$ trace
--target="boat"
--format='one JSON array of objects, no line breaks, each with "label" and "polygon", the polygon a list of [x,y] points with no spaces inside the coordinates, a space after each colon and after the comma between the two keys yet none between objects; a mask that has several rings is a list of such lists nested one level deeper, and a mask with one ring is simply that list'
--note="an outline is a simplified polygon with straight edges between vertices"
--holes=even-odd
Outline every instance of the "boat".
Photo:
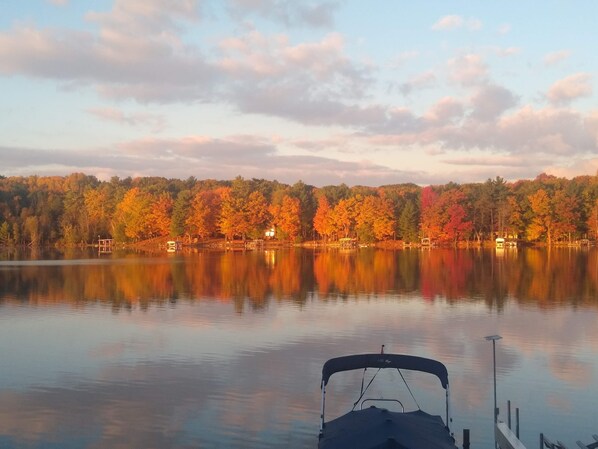
[{"label": "boat", "polygon": [[[454,438],[450,430],[449,386],[447,369],[440,361],[411,355],[393,354],[385,354],[383,348],[380,354],[358,354],[333,358],[325,362],[322,369],[321,392],[321,410],[318,449],[375,449],[390,448],[413,449],[457,449]],[[417,406],[416,410],[405,411],[403,404],[398,398],[385,399],[365,398],[368,389],[380,370],[397,370],[412,396],[411,390],[404,377],[401,370],[419,371],[435,375],[440,381],[446,395],[446,412],[445,421],[439,416],[426,413]],[[332,375],[339,372],[364,369],[360,395],[349,412],[327,422],[325,420],[326,388]],[[369,368],[378,368],[375,374],[364,389],[365,372]],[[364,406],[364,404],[378,402],[383,406]],[[390,408],[401,408],[396,411]]]}]

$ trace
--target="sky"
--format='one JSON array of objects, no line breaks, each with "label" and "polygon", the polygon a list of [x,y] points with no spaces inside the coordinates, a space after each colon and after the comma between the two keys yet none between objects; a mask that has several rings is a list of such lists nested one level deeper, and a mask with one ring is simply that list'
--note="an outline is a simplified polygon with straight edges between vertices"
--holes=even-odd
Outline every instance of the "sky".
[{"label": "sky", "polygon": [[598,3],[593,0],[500,1],[304,0],[0,0],[0,176],[59,175],[81,172],[100,178],[151,176],[206,179],[261,178],[292,184],[300,180],[316,186],[339,184],[376,186],[412,182],[420,185],[477,182],[498,176],[508,180],[527,179],[546,173],[569,178],[598,173],[597,29]]}]

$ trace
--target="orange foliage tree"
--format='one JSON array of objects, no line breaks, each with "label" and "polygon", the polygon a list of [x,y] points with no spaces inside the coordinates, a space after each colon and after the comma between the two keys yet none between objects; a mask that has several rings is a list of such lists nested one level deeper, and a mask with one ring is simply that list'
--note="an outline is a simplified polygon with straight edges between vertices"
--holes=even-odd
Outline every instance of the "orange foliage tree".
[{"label": "orange foliage tree", "polygon": [[356,204],[356,227],[358,235],[361,241],[371,242],[375,240],[382,240],[389,237],[393,234],[395,221],[392,204],[387,199],[376,196],[369,195]]},{"label": "orange foliage tree", "polygon": [[244,238],[249,227],[244,212],[244,205],[242,199],[234,197],[230,188],[221,190],[222,200],[221,214],[218,223],[220,232],[228,239],[232,239],[236,236],[241,236]]},{"label": "orange foliage tree", "polygon": [[276,227],[277,231],[283,239],[288,239],[292,241],[296,240],[301,230],[300,213],[300,203],[299,199],[286,195],[282,199],[281,205],[270,205],[270,212],[272,216],[273,223]]},{"label": "orange foliage tree", "polygon": [[270,215],[268,209],[268,203],[264,195],[258,191],[254,191],[249,194],[245,212],[248,220],[249,226],[248,232],[251,237],[256,238],[261,238],[264,234],[264,227],[270,219]]},{"label": "orange foliage tree", "polygon": [[548,244],[550,245],[552,241],[552,217],[550,199],[547,193],[544,189],[540,189],[528,196],[532,215],[531,221],[527,228],[527,235],[530,240],[538,240],[545,235]]},{"label": "orange foliage tree", "polygon": [[170,232],[172,211],[174,202],[171,196],[167,193],[163,191],[151,205],[148,230],[152,236],[164,236],[169,235]]},{"label": "orange foliage tree", "polygon": [[338,234],[342,234],[343,237],[347,237],[354,231],[356,222],[356,198],[349,198],[347,199],[341,199],[333,209],[332,216],[332,221],[334,225],[334,232]]},{"label": "orange foliage tree", "polygon": [[135,240],[139,240],[145,238],[149,235],[150,225],[150,219],[149,221],[152,200],[149,194],[142,191],[138,188],[134,187],[127,192],[121,202],[118,203],[115,213],[115,226],[117,233],[122,232],[124,237]]},{"label": "orange foliage tree", "polygon": [[213,234],[217,231],[217,221],[220,214],[220,210],[222,199],[221,195],[216,190],[207,190],[196,193],[192,199],[189,214],[186,220],[186,224],[189,228],[190,234],[197,235],[201,238],[205,238]]},{"label": "orange foliage tree", "polygon": [[326,239],[331,237],[334,231],[333,223],[332,218],[332,210],[329,203],[327,197],[322,193],[318,199],[318,206],[314,218],[313,225],[314,223],[314,228],[318,234]]}]

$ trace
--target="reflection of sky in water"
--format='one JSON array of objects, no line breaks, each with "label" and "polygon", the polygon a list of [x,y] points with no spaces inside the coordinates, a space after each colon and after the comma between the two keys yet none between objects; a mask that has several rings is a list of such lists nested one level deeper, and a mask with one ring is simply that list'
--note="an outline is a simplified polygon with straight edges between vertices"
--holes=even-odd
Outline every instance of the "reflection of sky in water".
[{"label": "reflection of sky in water", "polygon": [[[0,441],[7,447],[42,447],[37,440],[56,441],[66,447],[115,447],[121,442],[133,447],[218,447],[218,442],[226,442],[225,447],[312,447],[318,424],[320,365],[329,357],[357,352],[378,351],[382,342],[388,351],[416,354],[444,360],[450,372],[454,429],[459,437],[462,427],[471,427],[474,442],[485,447],[490,440],[492,389],[491,345],[483,339],[485,334],[500,333],[505,338],[497,344],[499,396],[503,404],[508,399],[521,409],[522,439],[532,448],[540,431],[567,442],[590,436],[597,426],[593,411],[598,395],[596,387],[598,342],[596,310],[576,309],[540,310],[508,303],[499,314],[478,303],[450,304],[387,296],[379,299],[322,302],[315,298],[299,307],[292,304],[272,302],[260,312],[234,313],[230,303],[206,302],[117,312],[102,306],[2,307],[0,319],[0,350],[3,356],[0,390]],[[424,404],[431,401],[426,393],[420,396]],[[347,390],[351,400],[357,390]]]}]

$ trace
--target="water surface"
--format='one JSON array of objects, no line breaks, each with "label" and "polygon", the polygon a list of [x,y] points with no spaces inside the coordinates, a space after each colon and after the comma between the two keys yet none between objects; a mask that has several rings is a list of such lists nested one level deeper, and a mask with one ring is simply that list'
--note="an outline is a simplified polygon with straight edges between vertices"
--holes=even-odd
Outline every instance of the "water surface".
[{"label": "water surface", "polygon": [[[0,267],[0,448],[223,448],[316,447],[320,400],[319,382],[322,362],[333,356],[378,351],[382,343],[388,351],[436,358],[447,364],[451,385],[453,426],[459,443],[463,427],[472,429],[472,447],[492,448],[492,347],[483,337],[492,334],[503,335],[497,346],[499,406],[504,418],[507,398],[521,411],[521,438],[528,448],[536,447],[540,431],[573,447],[578,438],[589,443],[598,426],[594,411],[598,400],[598,251],[566,249],[475,250],[383,251],[364,249],[353,251],[192,252],[150,255],[130,254],[3,254]],[[407,377],[421,406],[442,413],[443,395],[418,377]],[[334,375],[330,386],[340,401],[330,401],[330,414],[345,412],[359,392],[343,381],[336,388]]]}]

